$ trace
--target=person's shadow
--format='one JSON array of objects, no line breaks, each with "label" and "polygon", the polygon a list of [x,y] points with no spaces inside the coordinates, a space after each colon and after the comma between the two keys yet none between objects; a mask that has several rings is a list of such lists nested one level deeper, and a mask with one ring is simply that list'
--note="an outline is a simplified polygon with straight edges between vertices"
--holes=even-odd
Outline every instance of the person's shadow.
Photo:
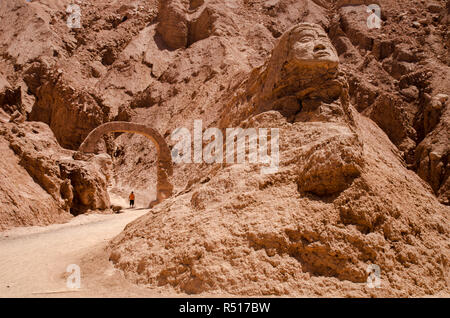
[{"label": "person's shadow", "polygon": [[129,207],[122,210],[123,211],[130,210],[137,211],[146,210],[150,208],[140,207],[141,208],[135,207]]}]

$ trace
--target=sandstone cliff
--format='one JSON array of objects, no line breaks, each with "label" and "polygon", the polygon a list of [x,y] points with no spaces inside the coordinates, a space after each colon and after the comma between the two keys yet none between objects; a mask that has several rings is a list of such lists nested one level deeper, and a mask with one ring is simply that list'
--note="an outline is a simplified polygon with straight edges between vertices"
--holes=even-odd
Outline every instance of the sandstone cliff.
[{"label": "sandstone cliff", "polygon": [[[449,182],[450,8],[450,1],[380,0],[380,28],[368,28],[367,0],[212,0],[82,1],[80,29],[67,26],[69,0],[0,1],[0,144],[4,152],[0,222],[4,227],[60,222],[75,214],[91,209],[107,209],[109,202],[105,187],[110,181],[114,192],[124,195],[134,189],[142,206],[155,198],[157,156],[154,145],[142,136],[126,134],[108,134],[98,146],[101,156],[74,160],[74,152],[91,130],[103,123],[116,120],[144,124],[158,131],[173,150],[172,131],[183,126],[193,131],[194,120],[202,120],[204,129],[211,127],[280,128],[280,169],[276,174],[263,176],[259,165],[175,164],[172,179],[174,195],[132,224],[110,244],[111,260],[134,282],[156,286],[168,286],[182,293],[227,293],[240,295],[415,296],[448,294],[449,254]],[[297,54],[303,50],[296,26],[305,23],[313,25],[318,37],[328,38],[317,50],[334,57],[313,65]],[[382,290],[365,288],[368,263],[380,265],[384,277]],[[111,155],[113,168],[109,180],[99,167]]]},{"label": "sandstone cliff", "polygon": [[88,161],[73,160],[74,152],[60,148],[52,132],[46,124],[35,122],[27,122],[25,123],[3,123],[0,127],[0,138],[2,150],[2,165],[0,166],[2,178],[1,186],[0,225],[1,230],[17,226],[45,225],[67,221],[70,217],[93,210],[97,211],[104,210],[109,211],[110,205],[109,196],[106,191],[111,161],[109,156],[101,155],[93,157]]}]

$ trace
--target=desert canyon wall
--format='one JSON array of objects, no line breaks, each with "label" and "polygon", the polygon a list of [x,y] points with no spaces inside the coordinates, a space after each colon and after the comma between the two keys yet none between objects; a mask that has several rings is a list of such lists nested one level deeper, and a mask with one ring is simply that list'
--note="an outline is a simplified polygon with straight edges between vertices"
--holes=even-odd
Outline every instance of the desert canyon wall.
[{"label": "desert canyon wall", "polygon": [[[195,121],[202,121],[202,131],[214,126],[223,131],[230,127],[279,129],[279,167],[277,173],[261,174],[262,164],[194,163],[174,164],[170,179],[170,196],[141,218],[130,224],[109,245],[110,259],[132,282],[150,286],[166,286],[177,292],[191,294],[327,296],[405,296],[448,295],[449,286],[450,122],[450,1],[388,0],[371,1],[357,0],[192,0],[80,1],[80,27],[68,27],[70,0],[1,0],[0,5],[0,144],[2,148],[0,230],[13,227],[63,222],[80,213],[111,210],[108,189],[124,196],[132,189],[145,204],[157,198],[159,156],[155,144],[138,134],[107,133],[96,146],[96,154],[85,156],[77,151],[91,131],[103,124],[118,121],[148,126],[164,138],[171,152],[177,144],[171,134],[182,126],[193,132]],[[378,264],[386,278],[382,289],[367,289],[367,264]],[[369,28],[367,6],[375,3],[381,10],[379,27]]]}]

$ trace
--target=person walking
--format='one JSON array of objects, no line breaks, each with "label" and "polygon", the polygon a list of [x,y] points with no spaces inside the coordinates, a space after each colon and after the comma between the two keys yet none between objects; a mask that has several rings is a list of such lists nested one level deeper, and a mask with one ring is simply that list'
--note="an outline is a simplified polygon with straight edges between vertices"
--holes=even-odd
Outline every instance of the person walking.
[{"label": "person walking", "polygon": [[135,198],[134,192],[131,192],[129,196],[130,206],[130,208],[134,208]]}]

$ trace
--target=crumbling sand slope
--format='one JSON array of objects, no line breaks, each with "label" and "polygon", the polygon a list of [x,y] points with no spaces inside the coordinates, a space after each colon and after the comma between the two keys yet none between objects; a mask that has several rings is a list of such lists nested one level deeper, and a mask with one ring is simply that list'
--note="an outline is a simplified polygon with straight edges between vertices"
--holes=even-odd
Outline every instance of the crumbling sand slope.
[{"label": "crumbling sand slope", "polygon": [[[111,260],[133,281],[151,286],[171,285],[180,291],[192,294],[222,292],[238,295],[351,296],[422,296],[448,292],[449,258],[449,209],[438,202],[424,182],[412,172],[404,168],[393,145],[369,119],[356,115],[356,132],[335,124],[318,124],[288,123],[278,115],[272,114],[266,121],[262,117],[257,125],[281,127],[281,171],[273,175],[261,176],[258,167],[234,165],[219,170],[186,193],[167,200],[150,213],[127,226],[123,233],[111,242]],[[306,156],[334,158],[336,151],[358,159],[350,164],[364,163],[361,174],[341,192],[328,196],[300,193],[298,184],[299,173],[305,165],[299,158]],[[380,289],[369,289],[366,285],[368,264],[378,264],[382,272],[382,285]],[[339,167],[338,161],[311,161],[319,166],[322,173],[333,175]]]}]

